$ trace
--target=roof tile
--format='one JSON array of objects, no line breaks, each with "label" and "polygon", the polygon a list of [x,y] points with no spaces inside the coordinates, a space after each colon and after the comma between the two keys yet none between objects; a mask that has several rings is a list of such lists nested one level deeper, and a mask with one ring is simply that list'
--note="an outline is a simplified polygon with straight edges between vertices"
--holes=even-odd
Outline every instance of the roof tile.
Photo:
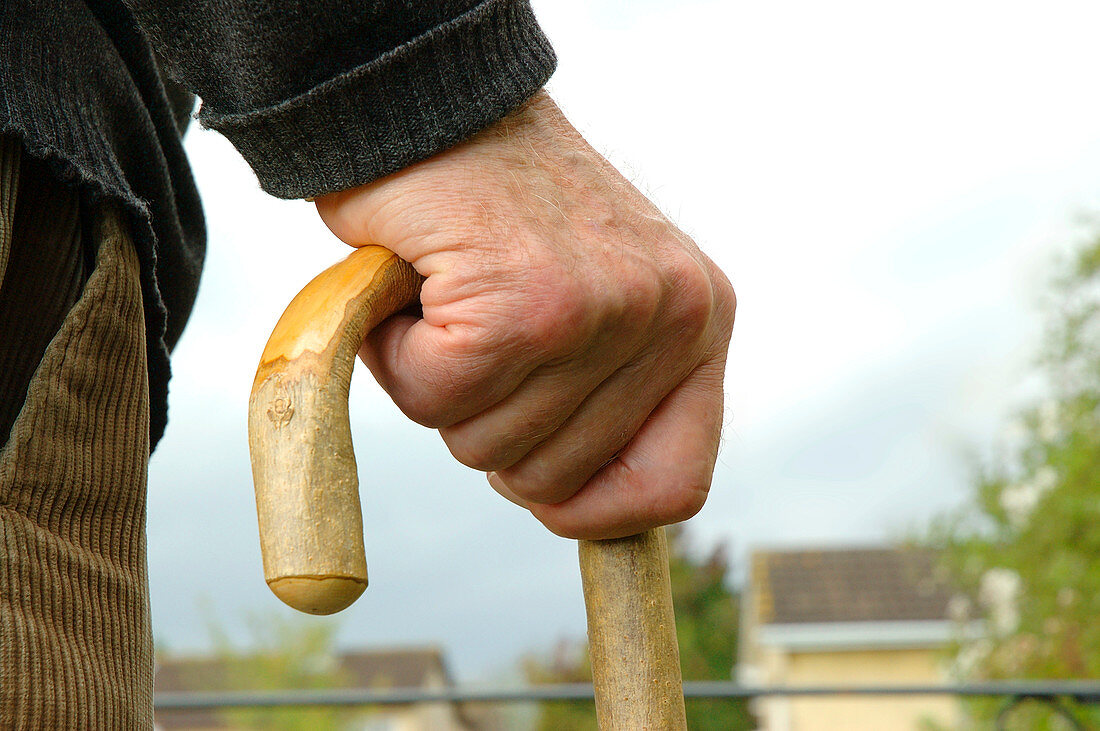
[{"label": "roof tile", "polygon": [[935,552],[919,549],[885,548],[846,549],[758,552],[753,555],[753,588],[759,621],[764,624],[815,623],[837,622],[942,620],[948,618],[947,608],[952,592],[950,586],[935,572]]}]

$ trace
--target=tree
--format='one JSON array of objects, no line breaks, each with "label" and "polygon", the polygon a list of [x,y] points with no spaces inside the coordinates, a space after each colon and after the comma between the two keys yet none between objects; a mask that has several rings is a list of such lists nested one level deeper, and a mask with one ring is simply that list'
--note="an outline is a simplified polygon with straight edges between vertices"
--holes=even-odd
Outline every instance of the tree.
[{"label": "tree", "polygon": [[[536,684],[587,683],[592,682],[592,671],[586,643],[561,640],[548,657],[527,657],[522,662],[524,672],[529,682]],[[538,731],[556,731],[563,728],[572,731],[597,731],[595,708],[591,701],[560,701],[541,703],[535,727]]]},{"label": "tree", "polygon": [[[667,530],[669,546],[670,573],[683,680],[730,680],[736,658],[739,614],[737,594],[729,586],[729,562],[725,546],[721,543],[701,558],[694,555],[683,526],[670,526]],[[549,658],[527,658],[523,666],[531,683],[591,682],[592,676],[586,643],[562,642]],[[695,731],[733,731],[754,728],[745,701],[719,700],[689,700],[687,704],[688,726]],[[594,705],[590,702],[554,702],[542,704],[537,727],[543,731],[562,729],[596,730]]]},{"label": "tree", "polygon": [[[934,522],[929,541],[943,550],[947,566],[961,590],[952,607],[959,620],[978,620],[982,629],[976,637],[961,636],[955,650],[956,671],[964,678],[1030,678],[1067,679],[1100,678],[1100,524],[1100,235],[1067,265],[1052,287],[1043,352],[1038,364],[1050,398],[1021,413],[1016,436],[977,472],[973,498],[965,508]],[[1013,728],[1053,728],[1050,713],[1034,705],[1013,716]],[[995,715],[1000,702],[974,703],[973,713],[980,724]],[[1100,727],[1100,712],[1082,706],[1073,712],[1087,723]]]},{"label": "tree", "polygon": [[[208,626],[223,673],[216,681],[218,690],[247,690],[318,689],[346,686],[337,669],[335,639],[338,626],[333,622],[301,617],[287,618],[273,612],[250,617],[247,623],[250,636],[246,645],[234,642],[226,629],[210,619]],[[275,731],[321,731],[346,727],[355,714],[344,709],[324,708],[284,709],[261,709],[226,710],[225,719],[236,729],[269,729]]]}]

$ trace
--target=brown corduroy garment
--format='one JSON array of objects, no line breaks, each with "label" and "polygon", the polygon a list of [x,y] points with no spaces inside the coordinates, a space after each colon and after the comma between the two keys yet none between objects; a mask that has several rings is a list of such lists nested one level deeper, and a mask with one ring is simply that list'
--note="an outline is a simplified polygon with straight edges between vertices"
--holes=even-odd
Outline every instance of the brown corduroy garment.
[{"label": "brown corduroy garment", "polygon": [[82,212],[78,194],[51,181],[45,167],[22,154],[18,141],[0,136],[0,429],[0,443],[8,436],[0,454],[0,729],[147,728],[152,726],[152,651],[145,544],[146,485],[149,442],[149,399],[144,326],[138,262],[125,222],[113,206]]}]

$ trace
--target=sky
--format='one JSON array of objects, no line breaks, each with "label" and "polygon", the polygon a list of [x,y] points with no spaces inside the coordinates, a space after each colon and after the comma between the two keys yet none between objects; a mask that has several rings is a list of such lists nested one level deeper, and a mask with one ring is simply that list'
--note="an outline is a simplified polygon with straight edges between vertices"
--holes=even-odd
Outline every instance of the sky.
[{"label": "sky", "polygon": [[[966,499],[973,456],[997,442],[1017,409],[1038,396],[1031,366],[1041,326],[1037,307],[1055,262],[1089,233],[1081,218],[1100,209],[1100,99],[1095,95],[1100,8],[1088,0],[1029,3],[958,0],[917,3],[706,0],[534,0],[533,5],[560,58],[548,89],[580,131],[699,243],[732,279],[740,301],[727,376],[726,430],[710,500],[688,526],[697,547],[727,542],[740,571],[751,549],[862,544],[895,540]],[[246,637],[248,623],[293,614],[269,593],[262,578],[245,430],[247,399],[259,354],[280,312],[306,281],[348,251],[325,230],[310,204],[267,197],[228,141],[195,127],[186,144],[206,206],[210,248],[197,306],[173,360],[169,428],[150,466],[149,552],[155,636],[162,650],[189,652],[208,648],[210,621]],[[575,543],[553,536],[527,514],[490,491],[482,475],[455,463],[436,433],[405,420],[360,365],[353,380],[350,409],[360,472],[370,586],[355,605],[332,621],[342,646],[439,644],[460,681],[505,679],[521,656],[585,634]]]}]

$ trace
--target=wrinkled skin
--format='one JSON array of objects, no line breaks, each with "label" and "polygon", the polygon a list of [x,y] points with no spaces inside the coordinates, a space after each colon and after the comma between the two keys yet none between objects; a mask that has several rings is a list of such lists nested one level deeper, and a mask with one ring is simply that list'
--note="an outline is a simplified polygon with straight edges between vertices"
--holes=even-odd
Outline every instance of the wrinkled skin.
[{"label": "wrinkled skin", "polygon": [[319,198],[315,203],[323,220],[340,239],[354,247],[374,242],[394,250],[427,278],[422,291],[423,317],[401,313],[375,330],[359,353],[400,409],[416,422],[438,429],[453,455],[463,464],[489,473],[489,483],[501,494],[527,509],[557,535],[578,538],[614,538],[690,518],[704,505],[716,459],[723,417],[723,376],[736,303],[730,282],[696,245],[584,141],[542,91],[515,113],[460,145],[372,184]]}]

